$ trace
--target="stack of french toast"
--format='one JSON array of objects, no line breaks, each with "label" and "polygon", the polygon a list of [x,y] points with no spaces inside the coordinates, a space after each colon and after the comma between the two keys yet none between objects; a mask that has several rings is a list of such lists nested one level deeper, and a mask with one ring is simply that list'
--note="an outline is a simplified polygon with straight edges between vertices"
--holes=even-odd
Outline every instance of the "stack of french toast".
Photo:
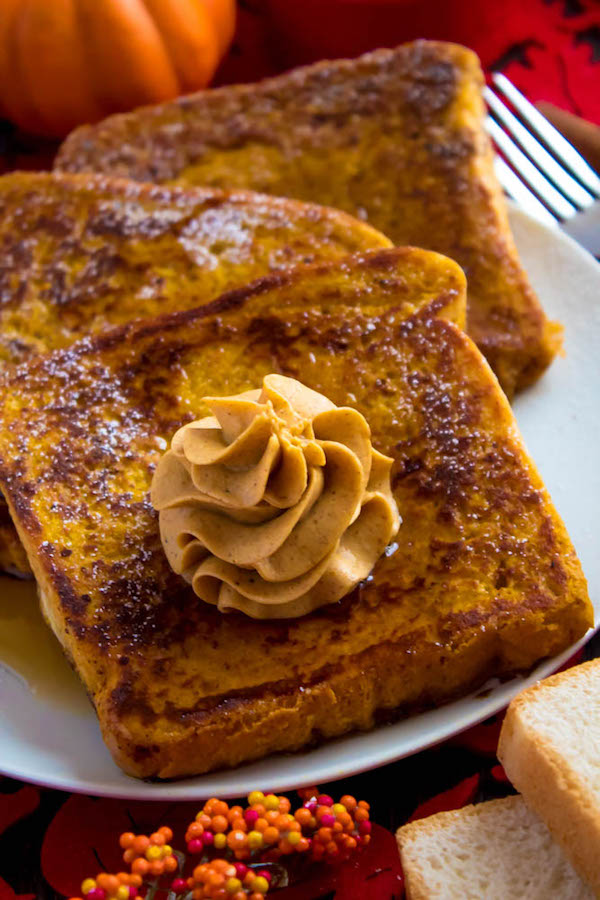
[{"label": "stack of french toast", "polygon": [[[577,555],[519,435],[508,399],[541,376],[560,347],[560,326],[548,321],[519,261],[483,125],[482,75],[474,53],[455,45],[421,41],[354,59],[320,63],[261,83],[206,91],[77,129],[63,142],[52,173],[16,173],[0,178],[0,490],[0,562],[5,571],[37,579],[43,612],[94,702],[105,741],[119,766],[136,777],[176,778],[292,750],[457,698],[493,677],[509,677],[566,648],[592,625],[592,611]],[[154,472],[178,428],[207,414],[201,398],[239,394],[257,387],[268,373],[283,374],[366,418],[375,448],[392,459],[391,484],[403,525],[370,574],[349,595],[298,618],[260,620],[205,604],[167,562],[150,493]]]}]

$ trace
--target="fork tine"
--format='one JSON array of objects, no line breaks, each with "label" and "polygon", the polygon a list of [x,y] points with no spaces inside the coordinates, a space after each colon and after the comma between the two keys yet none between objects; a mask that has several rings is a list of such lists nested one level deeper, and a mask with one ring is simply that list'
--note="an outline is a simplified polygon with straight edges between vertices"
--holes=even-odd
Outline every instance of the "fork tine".
[{"label": "fork tine", "polygon": [[518,142],[542,171],[550,177],[568,199],[582,208],[586,208],[595,202],[594,196],[582,187],[548,152],[543,146],[521,123],[490,88],[486,87],[484,91],[485,98],[491,110],[506,129]]},{"label": "fork tine", "polygon": [[494,119],[488,117],[486,121],[486,127],[494,141],[519,173],[537,193],[556,215],[561,219],[569,218],[577,212],[576,208],[560,194],[547,178],[538,170],[498,124]]},{"label": "fork tine", "polygon": [[600,176],[592,169],[581,155],[564,137],[521,93],[502,73],[492,73],[492,79],[495,85],[502,94],[509,99],[522,116],[537,132],[546,142],[551,149],[593,193],[600,196]]},{"label": "fork tine", "polygon": [[511,198],[517,202],[519,206],[538,220],[549,226],[557,226],[557,220],[546,208],[513,171],[501,157],[495,156],[494,166],[499,182]]}]

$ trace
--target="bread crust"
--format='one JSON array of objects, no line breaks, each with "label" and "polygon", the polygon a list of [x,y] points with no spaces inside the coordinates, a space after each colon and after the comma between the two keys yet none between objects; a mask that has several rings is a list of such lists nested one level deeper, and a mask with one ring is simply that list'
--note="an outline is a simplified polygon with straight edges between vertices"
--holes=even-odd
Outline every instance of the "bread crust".
[{"label": "bread crust", "polygon": [[580,875],[593,889],[600,897],[600,813],[579,772],[560,751],[555,741],[539,733],[527,718],[528,709],[552,698],[552,693],[571,683],[587,679],[596,690],[600,685],[600,662],[593,660],[550,677],[523,692],[512,701],[505,717],[499,740],[498,756],[514,786],[522,793],[527,803],[547,825],[553,836]]},{"label": "bread crust", "polygon": [[522,267],[509,229],[504,198],[494,172],[491,144],[483,125],[486,113],[481,91],[484,81],[476,55],[469,50],[451,43],[416,41],[391,50],[378,50],[352,60],[323,61],[255,84],[223,87],[193,94],[168,103],[110,117],[98,124],[77,129],[64,141],[55,163],[60,171],[107,171],[143,181],[250,188],[330,205],[366,218],[398,245],[409,244],[435,250],[455,259],[469,275],[469,333],[486,355],[508,395],[534,381],[550,363],[562,343],[560,329],[548,321]]},{"label": "bread crust", "polygon": [[[137,777],[179,777],[290,750],[417,709],[436,705],[494,676],[509,676],[566,647],[586,630],[592,617],[584,577],[568,537],[523,446],[507,400],[483,357],[457,324],[464,322],[464,283],[455,264],[436,255],[407,249],[381,251],[266,278],[204,307],[113,330],[5,372],[0,388],[0,483],[44,594],[47,616],[93,698],[105,738],[118,764]],[[348,597],[298,620],[256,621],[203,604],[167,565],[148,495],[153,469],[177,427],[201,414],[199,397],[250,389],[270,370],[295,377],[340,405],[355,405],[369,421],[375,448],[395,458],[391,483],[404,522],[395,543],[377,563],[371,576]]]}]

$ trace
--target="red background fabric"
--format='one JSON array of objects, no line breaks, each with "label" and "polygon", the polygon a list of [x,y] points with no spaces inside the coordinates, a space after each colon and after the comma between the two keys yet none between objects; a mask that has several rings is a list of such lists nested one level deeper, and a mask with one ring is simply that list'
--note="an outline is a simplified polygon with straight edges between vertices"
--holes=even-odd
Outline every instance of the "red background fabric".
[{"label": "red background fabric", "polygon": [[356,55],[379,46],[393,46],[404,41],[422,38],[457,41],[478,52],[485,70],[502,70],[533,101],[545,100],[600,124],[600,0],[457,0],[244,0],[239,5],[238,27],[233,46],[217,77],[217,83],[249,81],[321,58]]}]

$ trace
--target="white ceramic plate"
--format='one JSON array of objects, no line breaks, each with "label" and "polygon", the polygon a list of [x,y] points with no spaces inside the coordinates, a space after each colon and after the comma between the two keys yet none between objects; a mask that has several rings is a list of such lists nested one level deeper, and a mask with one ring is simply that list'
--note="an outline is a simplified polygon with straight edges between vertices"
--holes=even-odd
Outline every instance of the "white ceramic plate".
[{"label": "white ceramic plate", "polygon": [[[396,760],[446,739],[500,710],[525,686],[550,673],[577,648],[539,666],[529,677],[496,686],[484,697],[473,695],[437,709],[371,732],[342,738],[306,753],[278,756],[232,770],[172,783],[144,783],[126,776],[115,766],[102,741],[96,719],[81,686],[63,658],[56,641],[37,613],[34,586],[0,578],[0,771],[20,779],[70,791],[127,798],[176,799],[241,796],[256,788],[278,790],[331,781]],[[571,240],[540,225],[518,210],[510,213],[516,241],[524,263],[549,315],[564,323],[566,356],[555,361],[550,370],[532,389],[517,398],[515,409],[524,437],[572,537],[587,576],[597,619],[600,615],[600,543],[597,524],[600,507],[600,355],[600,266]]]}]

